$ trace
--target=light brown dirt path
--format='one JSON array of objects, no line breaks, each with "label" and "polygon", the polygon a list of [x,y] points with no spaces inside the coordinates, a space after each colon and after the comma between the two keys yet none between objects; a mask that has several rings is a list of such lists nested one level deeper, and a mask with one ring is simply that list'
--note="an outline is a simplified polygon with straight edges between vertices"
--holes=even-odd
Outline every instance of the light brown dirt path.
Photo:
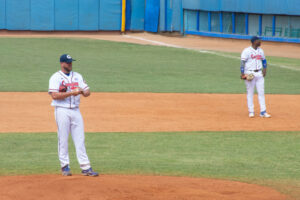
[{"label": "light brown dirt path", "polygon": [[[82,98],[81,109],[84,119],[86,132],[133,132],[200,131],[300,131],[300,95],[266,95],[268,111],[272,114],[272,118],[266,119],[258,117],[258,104],[257,100],[255,101],[257,114],[254,119],[249,119],[248,116],[245,94],[185,94],[143,93],[93,93],[89,98]],[[0,93],[0,132],[56,132],[56,125],[54,119],[54,109],[50,106],[51,98],[47,93],[9,93]]]},{"label": "light brown dirt path", "polygon": [[1,200],[41,200],[39,199],[48,200],[59,199],[70,200],[160,200],[241,200],[283,200],[288,198],[272,189],[255,185],[237,182],[220,180],[197,178],[172,177],[156,176],[133,176],[111,175],[103,175],[97,178],[85,177],[78,176],[66,177],[55,175],[37,175],[33,176],[20,176],[0,177],[0,194]]},{"label": "light brown dirt path", "polygon": [[[0,33],[0,37],[26,37],[45,38],[49,37],[70,38],[85,38],[105,40],[123,42],[154,45],[158,45],[160,44],[151,42],[151,40],[157,42],[161,42],[173,45],[177,45],[182,47],[189,48],[204,50],[209,50],[241,53],[244,48],[250,46],[250,42],[246,40],[226,39],[222,38],[202,37],[189,35],[184,37],[180,36],[175,37],[171,37],[164,35],[149,33],[146,32],[136,33],[127,32],[125,36],[118,32],[42,32],[20,31],[10,31],[2,30]],[[293,58],[300,58],[300,44],[287,43],[271,42],[264,41],[262,46],[267,56],[275,56]],[[145,40],[135,39],[134,37],[142,38]],[[126,35],[133,37],[131,38],[126,37]]]}]

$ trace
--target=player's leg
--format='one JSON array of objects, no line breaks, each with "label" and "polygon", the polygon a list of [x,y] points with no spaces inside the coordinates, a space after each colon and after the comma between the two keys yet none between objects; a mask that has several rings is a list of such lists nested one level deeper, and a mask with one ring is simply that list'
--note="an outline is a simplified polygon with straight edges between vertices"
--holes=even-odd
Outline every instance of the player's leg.
[{"label": "player's leg", "polygon": [[256,86],[258,95],[258,98],[260,106],[260,112],[261,110],[260,116],[263,117],[270,117],[270,116],[266,111],[265,97],[264,86],[264,78],[265,77],[261,76],[257,78]]},{"label": "player's leg", "polygon": [[59,107],[56,107],[55,110],[55,117],[58,129],[58,154],[60,162],[62,168],[67,166],[70,162],[69,163],[68,144],[68,138],[70,131],[70,116],[68,112],[68,109]]},{"label": "player's leg", "polygon": [[247,91],[247,102],[249,114],[249,116],[252,114],[254,114],[254,106],[253,99],[255,87],[256,78],[255,78],[251,81],[249,81],[245,80],[246,87]]},{"label": "player's leg", "polygon": [[79,109],[72,109],[72,113],[71,132],[72,136],[76,150],[76,153],[78,161],[82,170],[86,170],[90,168],[90,162],[87,155],[85,146],[85,142],[84,127],[83,120],[80,112]]}]

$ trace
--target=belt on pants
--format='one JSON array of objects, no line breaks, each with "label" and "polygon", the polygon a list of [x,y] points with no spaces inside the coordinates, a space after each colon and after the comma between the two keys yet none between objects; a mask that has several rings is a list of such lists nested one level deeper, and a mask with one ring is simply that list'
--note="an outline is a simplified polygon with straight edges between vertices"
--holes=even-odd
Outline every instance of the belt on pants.
[{"label": "belt on pants", "polygon": [[259,70],[248,70],[250,71],[257,72],[261,71],[261,69],[257,69]]}]

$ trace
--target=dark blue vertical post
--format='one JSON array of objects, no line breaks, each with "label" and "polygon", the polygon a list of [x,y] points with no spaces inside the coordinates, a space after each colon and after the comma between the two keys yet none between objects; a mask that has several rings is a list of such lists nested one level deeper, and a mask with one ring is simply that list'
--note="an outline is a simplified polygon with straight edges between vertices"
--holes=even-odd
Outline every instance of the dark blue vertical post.
[{"label": "dark blue vertical post", "polygon": [[197,31],[201,30],[200,29],[199,15],[199,9],[197,12]]},{"label": "dark blue vertical post", "polygon": [[259,36],[263,35],[262,34],[262,15],[260,15],[259,18]]},{"label": "dark blue vertical post", "polygon": [[249,33],[249,16],[247,13],[245,16],[245,25],[246,35],[250,34]]},{"label": "dark blue vertical post", "polygon": [[272,36],[275,36],[276,24],[276,17],[274,14],[273,18],[273,22],[272,31]]},{"label": "dark blue vertical post", "polygon": [[131,28],[131,0],[126,0],[126,9],[125,13],[126,11],[125,24],[126,24],[125,26],[125,30],[130,30]]},{"label": "dark blue vertical post", "polygon": [[221,12],[219,13],[220,25],[220,31],[222,34],[223,30],[223,13]]},{"label": "dark blue vertical post", "polygon": [[235,33],[236,31],[236,29],[235,20],[236,22],[235,17],[236,19],[235,13],[232,13],[232,33]]},{"label": "dark blue vertical post", "polygon": [[208,12],[208,31],[211,32],[211,12]]}]

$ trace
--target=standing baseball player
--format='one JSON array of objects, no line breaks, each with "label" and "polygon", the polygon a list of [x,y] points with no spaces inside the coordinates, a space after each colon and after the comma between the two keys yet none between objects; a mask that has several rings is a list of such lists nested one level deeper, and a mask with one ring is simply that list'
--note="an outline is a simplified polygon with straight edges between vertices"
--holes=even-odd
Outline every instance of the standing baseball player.
[{"label": "standing baseball player", "polygon": [[69,165],[68,140],[69,134],[71,133],[76,150],[76,153],[78,161],[82,170],[82,174],[86,176],[98,176],[98,173],[93,171],[90,164],[86,151],[85,144],[84,126],[82,117],[79,109],[80,99],[80,95],[87,97],[91,94],[88,86],[80,74],[72,71],[72,62],[75,61],[70,55],[65,54],[60,57],[61,70],[57,72],[52,75],[49,81],[49,89],[48,91],[51,96],[53,100],[51,105],[55,107],[55,119],[57,124],[58,132],[58,154],[61,166],[62,175],[67,176],[72,176]]},{"label": "standing baseball player", "polygon": [[259,37],[254,36],[250,39],[252,44],[249,48],[244,49],[241,55],[241,68],[240,66],[241,74],[241,78],[245,80],[247,91],[247,100],[249,115],[250,118],[253,118],[255,116],[254,111],[254,106],[253,99],[255,88],[255,86],[258,94],[258,98],[260,106],[260,117],[269,118],[272,116],[266,112],[265,98],[264,91],[264,77],[266,76],[267,66],[267,62],[264,53],[264,51],[260,48],[261,42]]}]

